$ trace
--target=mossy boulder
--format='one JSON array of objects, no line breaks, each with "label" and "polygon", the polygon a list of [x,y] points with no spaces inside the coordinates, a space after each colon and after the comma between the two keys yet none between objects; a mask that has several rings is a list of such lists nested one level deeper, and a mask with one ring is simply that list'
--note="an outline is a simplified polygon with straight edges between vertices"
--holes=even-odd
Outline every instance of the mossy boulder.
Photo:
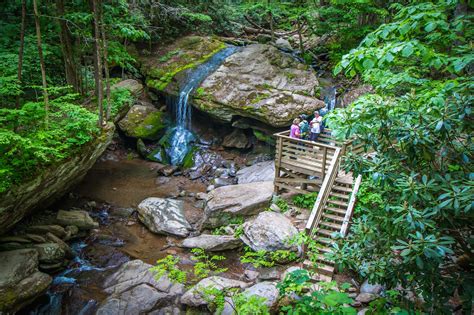
[{"label": "mossy boulder", "polygon": [[287,127],[293,119],[303,113],[310,113],[324,106],[324,102],[315,97],[314,92],[319,83],[313,70],[306,65],[299,62],[292,57],[283,53],[273,46],[262,44],[253,44],[245,47],[241,50],[227,58],[223,64],[201,84],[194,97],[193,105],[217,119],[228,123],[234,121],[236,117],[249,117],[275,127]]},{"label": "mossy boulder", "polygon": [[193,68],[203,63],[226,46],[223,42],[213,37],[188,36],[179,39],[163,48],[156,50],[149,54],[140,57],[142,64],[142,71],[146,77],[146,85],[152,89],[169,94],[175,95],[179,89],[179,83],[175,75],[185,70]]},{"label": "mossy boulder", "polygon": [[136,138],[154,140],[159,139],[163,130],[166,126],[163,112],[158,111],[155,107],[136,104],[132,107],[125,116],[118,124],[120,128],[127,136]]}]

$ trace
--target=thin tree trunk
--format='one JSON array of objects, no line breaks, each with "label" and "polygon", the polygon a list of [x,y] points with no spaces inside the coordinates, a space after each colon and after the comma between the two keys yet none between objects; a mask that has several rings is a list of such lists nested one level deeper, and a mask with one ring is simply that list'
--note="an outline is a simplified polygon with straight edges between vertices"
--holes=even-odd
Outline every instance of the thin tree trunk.
[{"label": "thin tree trunk", "polygon": [[45,125],[47,129],[49,126],[49,98],[47,89],[46,74],[45,65],[44,61],[42,48],[41,33],[39,17],[38,9],[36,0],[33,0],[35,23],[37,39],[38,52],[42,77],[42,81],[43,93],[46,114],[45,119]]},{"label": "thin tree trunk", "polygon": [[94,74],[96,89],[96,94],[98,106],[99,115],[99,119],[98,123],[100,127],[103,127],[103,99],[102,76],[102,68],[100,48],[101,47],[100,40],[100,30],[99,32],[100,15],[98,7],[98,0],[91,0],[91,3],[93,15],[93,24],[94,46]]},{"label": "thin tree trunk", "polygon": [[302,31],[303,25],[300,20],[300,18],[298,18],[297,22],[297,26],[299,42],[299,47],[301,54],[304,54],[304,48],[302,35]]},{"label": "thin tree trunk", "polygon": [[65,64],[66,82],[73,87],[74,91],[79,92],[80,90],[78,79],[77,70],[73,50],[71,37],[67,27],[67,23],[64,19],[65,11],[64,0],[56,0],[57,14],[59,18],[58,21],[60,28],[60,35],[61,47]]},{"label": "thin tree trunk", "polygon": [[107,57],[108,59],[108,48],[106,35],[105,31],[105,27],[103,21],[103,14],[101,14],[101,31],[102,39],[103,61],[103,66],[105,75],[106,85],[106,118],[107,122],[110,118],[111,112],[111,97],[110,78]]},{"label": "thin tree trunk", "polygon": [[267,0],[268,12],[269,21],[271,33],[271,40],[274,41],[275,39],[274,29],[273,20],[273,16],[271,6],[271,0]]},{"label": "thin tree trunk", "polygon": [[[18,82],[21,87],[22,81],[22,67],[23,63],[24,45],[24,40],[26,21],[26,0],[22,0],[22,17],[21,21],[20,40],[20,44],[18,62],[18,72],[17,76]],[[16,102],[16,107],[19,108],[20,106],[20,95],[17,95]]]}]

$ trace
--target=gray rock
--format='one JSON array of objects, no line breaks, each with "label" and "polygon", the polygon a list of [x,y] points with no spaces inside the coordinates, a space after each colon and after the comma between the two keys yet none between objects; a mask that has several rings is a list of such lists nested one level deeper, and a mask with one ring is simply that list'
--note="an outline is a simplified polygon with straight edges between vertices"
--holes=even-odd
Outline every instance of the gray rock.
[{"label": "gray rock", "polygon": [[297,266],[292,266],[288,268],[282,273],[281,279],[284,280],[287,275],[295,271],[299,270],[303,270],[305,269]]},{"label": "gray rock", "polygon": [[144,200],[138,205],[138,216],[141,222],[147,226],[152,232],[160,234],[168,234],[186,237],[191,229],[191,227],[185,217],[183,208],[184,206],[183,201],[177,200],[151,197]]},{"label": "gray rock", "polygon": [[60,210],[57,215],[56,221],[60,224],[66,226],[72,225],[76,226],[81,230],[87,230],[97,228],[99,227],[99,224],[92,219],[86,211],[80,210],[72,210],[68,211]]},{"label": "gray rock", "polygon": [[38,258],[41,263],[56,263],[62,261],[65,257],[66,254],[59,244],[55,243],[44,243],[42,244],[38,244],[34,245],[34,247],[38,252]]},{"label": "gray rock", "polygon": [[252,270],[248,270],[248,269],[244,271],[244,275],[246,279],[253,282],[254,281],[259,277],[259,272]]},{"label": "gray rock", "polygon": [[185,314],[185,313],[181,311],[178,307],[174,306],[167,306],[153,311],[147,314],[150,315],[176,315]]},{"label": "gray rock", "polygon": [[235,305],[232,298],[227,296],[225,297],[224,298],[224,306],[220,315],[236,315],[235,309]]},{"label": "gray rock", "polygon": [[55,235],[60,238],[64,238],[67,234],[66,230],[62,226],[56,225],[34,225],[36,226],[31,226],[27,228],[27,231],[32,233],[36,233],[41,235],[45,234],[49,232]]},{"label": "gray rock", "polygon": [[274,181],[275,175],[275,170],[274,161],[263,161],[265,162],[260,162],[248,167],[241,169],[237,172],[238,183],[241,184],[249,183],[253,182]]},{"label": "gray rock", "polygon": [[366,293],[361,293],[355,298],[356,302],[364,303],[368,303],[376,299],[377,299],[378,296],[374,294]]},{"label": "gray rock", "polygon": [[143,91],[143,86],[141,83],[136,80],[132,79],[127,79],[114,84],[111,88],[112,90],[117,89],[125,89],[129,90],[133,94],[137,95]]},{"label": "gray rock", "polygon": [[243,289],[249,286],[244,282],[221,277],[217,276],[213,276],[202,280],[193,287],[186,292],[181,298],[181,303],[186,305],[195,307],[208,304],[207,303],[203,296],[203,289],[210,288],[215,288],[219,290],[229,289],[234,288],[238,288]]},{"label": "gray rock", "polygon": [[234,129],[231,134],[228,135],[224,137],[222,145],[227,148],[247,149],[251,147],[251,142],[250,144],[249,140],[245,134],[241,129]]},{"label": "gray rock", "polygon": [[160,176],[156,178],[155,183],[155,184],[159,185],[163,185],[168,183],[171,179],[168,177],[164,176]]},{"label": "gray rock", "polygon": [[50,241],[55,243],[59,245],[59,246],[65,254],[66,257],[69,258],[73,258],[74,256],[74,254],[72,250],[69,246],[69,245],[59,238],[53,234],[51,233],[47,233],[46,236],[49,240]]},{"label": "gray rock", "polygon": [[[0,235],[2,235],[25,216],[30,215],[39,208],[43,209],[47,207],[67,192],[75,185],[82,180],[86,173],[95,163],[111,142],[115,127],[113,124],[109,124],[102,130],[102,134],[94,138],[95,140],[89,142],[81,147],[80,151],[61,162],[55,163],[41,172],[31,179],[15,186],[0,195]],[[33,233],[43,234],[41,232],[31,231]],[[51,232],[61,238],[63,236]]]},{"label": "gray rock", "polygon": [[208,197],[207,193],[200,192],[196,194],[195,197],[196,199],[201,200],[207,200],[208,198]]},{"label": "gray rock", "polygon": [[37,297],[41,295],[45,292],[53,279],[48,275],[38,271],[38,252],[34,249],[23,249],[14,251],[0,252],[0,298],[0,313],[14,313],[26,305],[30,303]]},{"label": "gray rock", "polygon": [[243,226],[243,234],[240,236],[243,242],[255,251],[263,250],[267,251],[284,250],[298,251],[297,245],[289,244],[289,240],[290,240],[297,235],[298,231],[293,225],[290,220],[280,213],[265,211],[262,212],[253,220],[245,222]]},{"label": "gray rock", "polygon": [[185,239],[182,244],[183,247],[188,248],[201,248],[207,251],[221,251],[238,248],[242,245],[241,241],[233,236],[227,235],[206,235],[204,234],[199,236]]},{"label": "gray rock", "polygon": [[283,38],[278,38],[275,42],[275,46],[280,49],[288,51],[291,51],[292,49],[292,47],[289,41]]},{"label": "gray rock", "polygon": [[260,273],[258,277],[259,280],[279,280],[280,278],[280,273],[276,267],[271,267],[267,268],[262,268],[260,269]]},{"label": "gray rock", "polygon": [[361,286],[360,288],[360,292],[363,293],[367,293],[379,295],[383,290],[383,286],[379,284],[371,284],[367,281],[369,280],[365,280]]},{"label": "gray rock", "polygon": [[268,206],[273,194],[273,182],[257,182],[253,183],[243,184],[221,187],[213,190],[208,194],[208,201],[204,212],[204,216],[202,222],[202,227],[209,227],[211,228],[226,224],[233,217],[254,215]]},{"label": "gray rock", "polygon": [[111,214],[112,216],[122,218],[129,218],[135,211],[135,209],[133,208],[114,208],[116,209],[112,209]]},{"label": "gray rock", "polygon": [[270,45],[255,44],[246,46],[240,51],[227,58],[225,62],[213,73],[204,80],[201,86],[207,97],[195,98],[193,105],[212,116],[218,120],[230,123],[234,120],[236,116],[253,118],[275,127],[287,127],[295,117],[302,113],[310,113],[317,109],[324,107],[324,102],[314,97],[314,90],[319,84],[315,73],[308,67]]},{"label": "gray rock", "polygon": [[168,165],[164,167],[163,167],[158,170],[159,173],[167,177],[171,176],[174,173],[178,170],[178,166]]},{"label": "gray rock", "polygon": [[275,283],[271,282],[260,282],[246,289],[243,294],[249,297],[252,296],[256,296],[260,297],[265,298],[265,304],[269,309],[273,309],[276,305],[278,301],[279,294],[279,290],[277,288]]},{"label": "gray rock", "polygon": [[231,185],[235,184],[234,180],[230,178],[216,178],[213,180],[213,184],[215,188],[217,188]]}]

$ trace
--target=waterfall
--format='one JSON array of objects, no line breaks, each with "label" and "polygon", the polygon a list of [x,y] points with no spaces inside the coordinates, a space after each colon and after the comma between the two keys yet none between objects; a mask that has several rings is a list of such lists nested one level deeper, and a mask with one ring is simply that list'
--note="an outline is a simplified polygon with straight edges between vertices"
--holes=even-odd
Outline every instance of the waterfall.
[{"label": "waterfall", "polygon": [[194,136],[191,131],[192,108],[188,103],[189,97],[205,78],[218,68],[226,58],[234,53],[239,49],[235,46],[230,46],[214,54],[209,60],[190,71],[189,72],[185,81],[181,86],[181,89],[179,95],[172,105],[175,111],[176,126],[173,130],[170,145],[166,152],[170,159],[172,165],[177,165],[181,163],[190,149],[190,142],[194,141]]}]

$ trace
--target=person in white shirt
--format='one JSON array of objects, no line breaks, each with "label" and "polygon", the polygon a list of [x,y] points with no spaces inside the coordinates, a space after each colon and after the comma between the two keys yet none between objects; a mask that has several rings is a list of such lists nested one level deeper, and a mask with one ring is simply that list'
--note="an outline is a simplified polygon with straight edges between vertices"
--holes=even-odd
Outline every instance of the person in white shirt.
[{"label": "person in white shirt", "polygon": [[314,113],[315,117],[313,119],[310,123],[311,129],[310,141],[312,141],[316,142],[321,132],[322,116],[320,116],[318,111],[315,111]]}]

